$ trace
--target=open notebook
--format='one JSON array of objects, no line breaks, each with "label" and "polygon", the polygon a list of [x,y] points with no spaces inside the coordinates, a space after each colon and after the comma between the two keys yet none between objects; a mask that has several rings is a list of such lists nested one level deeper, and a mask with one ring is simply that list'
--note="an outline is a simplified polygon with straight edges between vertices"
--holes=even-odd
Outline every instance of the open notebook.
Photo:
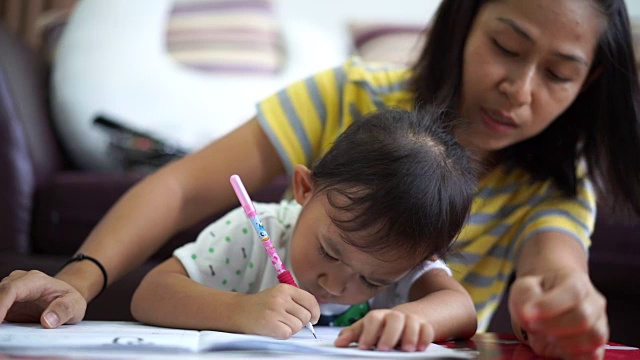
[{"label": "open notebook", "polygon": [[45,348],[51,353],[61,350],[122,350],[138,352],[154,352],[165,353],[180,352],[247,351],[297,353],[350,356],[408,358],[468,358],[468,354],[432,344],[423,352],[406,353],[397,351],[389,352],[363,351],[354,347],[346,348],[337,348],[332,345],[340,329],[336,327],[315,327],[317,340],[305,328],[290,339],[282,340],[261,336],[237,334],[213,331],[199,331],[174,329],[148,326],[133,322],[84,321],[75,325],[66,325],[54,330],[44,329],[38,324],[22,324],[4,323],[0,324],[0,350],[12,350]]}]

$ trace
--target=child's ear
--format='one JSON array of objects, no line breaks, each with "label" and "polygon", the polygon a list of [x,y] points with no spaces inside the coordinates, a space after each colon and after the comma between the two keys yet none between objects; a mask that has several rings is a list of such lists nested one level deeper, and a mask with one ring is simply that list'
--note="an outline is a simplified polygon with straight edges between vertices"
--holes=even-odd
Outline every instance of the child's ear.
[{"label": "child's ear", "polygon": [[300,164],[294,165],[293,182],[293,194],[295,199],[300,205],[304,205],[311,197],[313,193],[313,184],[311,174],[311,170],[305,166]]}]

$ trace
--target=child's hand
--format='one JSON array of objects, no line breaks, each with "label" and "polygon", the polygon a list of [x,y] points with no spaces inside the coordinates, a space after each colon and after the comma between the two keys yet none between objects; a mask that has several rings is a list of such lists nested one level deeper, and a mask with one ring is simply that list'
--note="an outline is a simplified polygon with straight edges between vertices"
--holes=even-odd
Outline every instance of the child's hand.
[{"label": "child's hand", "polygon": [[526,332],[526,337],[522,334],[518,334],[538,355],[563,358],[577,358],[602,359],[604,352],[604,346],[608,340],[609,332],[606,310],[606,300],[593,286],[587,274],[579,271],[555,273],[540,276],[524,276],[516,280],[512,286],[509,299],[509,307],[512,319]]},{"label": "child's hand", "polygon": [[314,296],[309,293],[294,286],[283,284],[279,284],[256,294],[251,294],[241,297],[242,304],[238,304],[239,317],[238,321],[244,333],[268,336],[285,339],[300,331],[308,322],[314,323],[318,321],[320,315],[320,311],[318,303]]},{"label": "child's hand", "polygon": [[359,349],[369,350],[375,347],[378,351],[388,351],[399,346],[402,351],[424,351],[434,338],[434,331],[430,324],[416,316],[390,309],[372,310],[363,318],[341,331],[338,337],[335,341],[334,345],[338,347],[346,347],[353,342],[357,342]]}]

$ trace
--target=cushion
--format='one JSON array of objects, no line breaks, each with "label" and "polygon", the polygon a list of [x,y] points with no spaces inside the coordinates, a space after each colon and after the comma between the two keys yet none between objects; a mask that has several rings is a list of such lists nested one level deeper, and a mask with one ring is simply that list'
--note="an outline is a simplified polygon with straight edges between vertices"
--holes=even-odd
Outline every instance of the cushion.
[{"label": "cushion", "polygon": [[347,51],[336,45],[339,41],[323,28],[299,18],[279,19],[284,46],[287,50],[287,59],[277,73],[229,71],[198,71],[178,61],[167,52],[167,25],[174,7],[174,0],[84,0],[78,3],[65,26],[53,59],[52,105],[59,134],[73,162],[81,168],[110,171],[122,169],[122,164],[109,149],[109,135],[93,123],[96,117],[101,115],[141,132],[191,151],[201,147],[234,129],[255,114],[255,104],[290,83],[319,70],[337,65],[348,56]]},{"label": "cushion", "polygon": [[368,61],[382,61],[395,63],[403,65],[411,65],[420,54],[428,30],[423,25],[394,22],[387,22],[365,21],[351,21],[349,24],[349,29],[353,44],[355,54]]},{"label": "cushion", "polygon": [[167,31],[167,48],[170,56],[183,65],[205,71],[274,73],[281,69],[284,57],[283,46],[272,0],[175,0],[169,16]]}]

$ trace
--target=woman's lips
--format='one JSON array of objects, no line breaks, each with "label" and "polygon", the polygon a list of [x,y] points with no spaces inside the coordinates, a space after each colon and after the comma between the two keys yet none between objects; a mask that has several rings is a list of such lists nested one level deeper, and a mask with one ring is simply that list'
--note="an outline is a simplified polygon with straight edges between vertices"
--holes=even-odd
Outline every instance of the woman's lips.
[{"label": "woman's lips", "polygon": [[495,132],[502,133],[506,132],[511,131],[516,127],[516,125],[512,118],[503,115],[498,112],[489,110],[482,108],[481,111],[481,118],[485,126],[491,130]]}]

